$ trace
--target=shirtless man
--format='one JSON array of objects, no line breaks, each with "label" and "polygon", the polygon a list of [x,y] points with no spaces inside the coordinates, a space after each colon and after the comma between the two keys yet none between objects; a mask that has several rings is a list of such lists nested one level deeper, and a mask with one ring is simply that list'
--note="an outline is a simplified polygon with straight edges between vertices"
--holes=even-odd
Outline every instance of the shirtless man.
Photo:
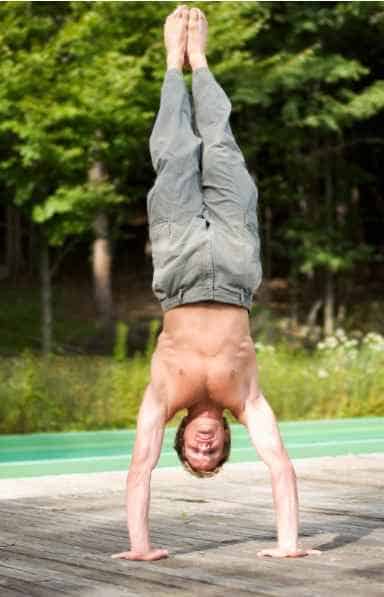
[{"label": "shirtless man", "polygon": [[[148,522],[151,474],[159,459],[165,425],[181,408],[189,411],[177,433],[176,448],[185,467],[199,477],[215,474],[228,456],[230,439],[223,412],[226,408],[247,428],[257,452],[270,471],[277,522],[278,547],[259,552],[259,556],[298,557],[314,552],[298,548],[298,502],[295,472],[283,445],[274,415],[259,387],[255,353],[249,327],[249,313],[252,296],[261,279],[256,210],[257,192],[229,126],[230,101],[209,70],[205,54],[208,27],[204,14],[198,9],[179,6],[166,20],[164,34],[167,57],[167,70],[162,90],[160,107],[150,141],[151,157],[158,177],[148,196],[148,212],[154,264],[153,289],[164,310],[164,323],[152,361],[150,382],[146,389],[138,417],[136,440],[127,480],[127,513],[130,550],[111,557],[132,560],[155,560],[167,557],[168,551],[153,547],[150,542]],[[193,106],[182,76],[182,69],[187,62],[193,72],[192,92]]]}]

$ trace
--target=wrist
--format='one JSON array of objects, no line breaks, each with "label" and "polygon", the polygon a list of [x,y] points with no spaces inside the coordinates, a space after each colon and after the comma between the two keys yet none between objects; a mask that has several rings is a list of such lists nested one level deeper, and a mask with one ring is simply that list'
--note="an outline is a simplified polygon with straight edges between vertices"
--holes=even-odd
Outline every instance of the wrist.
[{"label": "wrist", "polygon": [[182,72],[184,60],[184,56],[178,52],[176,53],[168,53],[167,56],[166,60],[167,66],[167,70],[177,69],[181,72]]},{"label": "wrist", "polygon": [[293,553],[298,551],[299,547],[297,542],[282,542],[278,541],[278,547],[279,549],[288,553]]},{"label": "wrist", "polygon": [[138,533],[130,531],[128,526],[128,534],[130,546],[131,550],[138,553],[147,553],[152,547],[150,541],[149,532]]},{"label": "wrist", "polygon": [[149,552],[152,548],[150,544],[148,543],[139,543],[131,542],[130,546],[130,550],[138,554],[145,554]]},{"label": "wrist", "polygon": [[193,71],[198,69],[199,68],[207,68],[208,66],[207,60],[205,54],[201,53],[193,54],[188,54],[189,62]]}]

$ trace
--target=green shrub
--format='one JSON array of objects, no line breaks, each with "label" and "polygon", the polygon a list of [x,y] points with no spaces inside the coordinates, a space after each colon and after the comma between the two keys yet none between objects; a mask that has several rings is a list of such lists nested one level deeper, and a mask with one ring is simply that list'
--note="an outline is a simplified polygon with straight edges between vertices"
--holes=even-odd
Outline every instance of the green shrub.
[{"label": "green shrub", "polygon": [[116,336],[114,350],[114,359],[119,362],[125,360],[127,355],[127,348],[128,326],[123,322],[118,320],[116,327]]},{"label": "green shrub", "polygon": [[310,354],[298,350],[294,351],[283,346],[275,347],[256,343],[260,373],[260,380],[263,391],[271,403],[279,419],[327,418],[363,416],[384,416],[384,336],[370,332],[363,337],[348,338],[343,330],[339,329],[333,336],[318,344],[315,351]]},{"label": "green shrub", "polygon": [[[142,396],[149,379],[150,360],[159,326],[154,323],[152,327],[145,354],[136,354],[133,358],[125,359],[123,347],[126,330],[122,330],[112,358],[89,356],[70,357],[53,355],[46,359],[26,351],[17,358],[0,358],[0,433],[15,433],[122,428],[134,426]],[[282,344],[275,346],[255,343],[262,389],[280,420],[384,415],[384,338],[378,334],[370,333],[363,337],[347,338],[341,329],[334,336],[320,343],[312,353],[290,348]]]}]

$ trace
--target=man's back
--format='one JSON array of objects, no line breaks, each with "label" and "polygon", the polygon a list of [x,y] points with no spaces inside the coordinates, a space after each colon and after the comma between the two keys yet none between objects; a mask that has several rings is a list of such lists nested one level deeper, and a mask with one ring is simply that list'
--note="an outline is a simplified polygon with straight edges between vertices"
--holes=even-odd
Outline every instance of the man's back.
[{"label": "man's back", "polygon": [[165,314],[163,331],[159,337],[156,351],[153,358],[151,375],[152,383],[158,394],[167,401],[169,419],[179,410],[190,407],[199,402],[209,400],[222,407],[230,409],[237,417],[240,413],[251,388],[257,384],[257,371],[254,350],[249,328],[249,318],[247,310],[236,306],[209,302],[185,305],[171,310]]}]

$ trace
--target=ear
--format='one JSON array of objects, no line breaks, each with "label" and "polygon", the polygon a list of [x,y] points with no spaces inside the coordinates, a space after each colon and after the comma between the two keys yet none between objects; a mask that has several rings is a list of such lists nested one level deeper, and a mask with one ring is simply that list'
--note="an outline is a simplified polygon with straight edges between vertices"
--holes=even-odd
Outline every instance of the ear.
[{"label": "ear", "polygon": [[231,440],[230,439],[230,431],[229,429],[225,429],[224,432],[225,441]]},{"label": "ear", "polygon": [[229,425],[227,419],[223,418],[223,424],[224,432],[227,438],[230,434],[230,430]]}]

